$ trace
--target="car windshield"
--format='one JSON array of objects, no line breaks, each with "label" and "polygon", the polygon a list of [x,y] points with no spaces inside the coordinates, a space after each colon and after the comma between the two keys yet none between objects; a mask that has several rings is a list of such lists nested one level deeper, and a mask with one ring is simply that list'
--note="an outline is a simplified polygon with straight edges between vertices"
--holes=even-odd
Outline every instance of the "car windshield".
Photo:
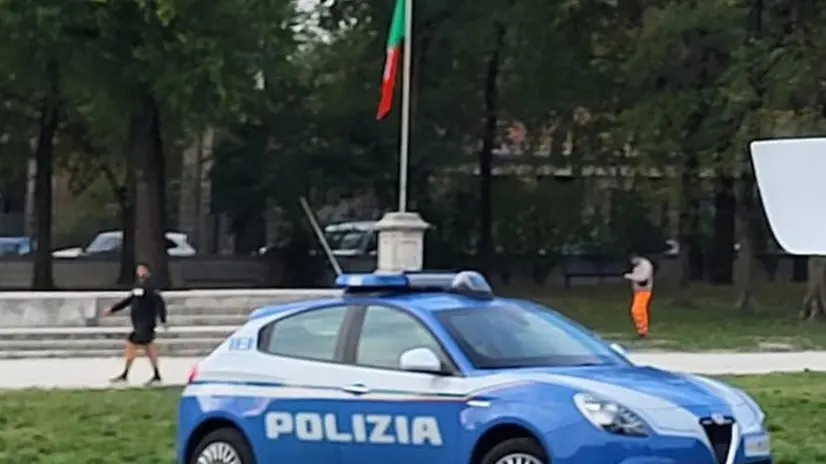
[{"label": "car windshield", "polygon": [[86,247],[86,251],[91,253],[98,252],[112,251],[120,247],[122,238],[119,234],[100,234],[93,239],[90,244]]},{"label": "car windshield", "polygon": [[329,246],[333,249],[337,249],[338,245],[342,238],[346,233],[342,231],[328,231],[324,233],[324,235],[326,240]]},{"label": "car windshield", "polygon": [[464,308],[437,312],[437,317],[454,339],[476,369],[496,369],[503,368],[602,365],[628,364],[627,360],[577,324],[543,307],[525,304],[501,304],[480,308]]},{"label": "car windshield", "polygon": [[337,232],[328,236],[327,242],[328,242],[333,250],[358,250],[361,246],[361,242],[364,241],[364,236],[367,232],[360,230],[353,230],[348,232]]}]

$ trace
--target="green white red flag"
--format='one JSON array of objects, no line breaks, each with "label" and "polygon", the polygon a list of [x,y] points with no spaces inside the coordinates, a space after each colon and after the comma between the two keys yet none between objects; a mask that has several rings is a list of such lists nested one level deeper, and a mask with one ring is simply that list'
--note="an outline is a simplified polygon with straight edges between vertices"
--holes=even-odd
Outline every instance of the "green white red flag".
[{"label": "green white red flag", "polygon": [[377,120],[383,120],[391,111],[394,90],[402,48],[402,43],[405,39],[405,2],[411,0],[396,0],[395,6],[388,36],[386,50],[386,58],[382,80],[380,101],[378,107],[377,116]]}]

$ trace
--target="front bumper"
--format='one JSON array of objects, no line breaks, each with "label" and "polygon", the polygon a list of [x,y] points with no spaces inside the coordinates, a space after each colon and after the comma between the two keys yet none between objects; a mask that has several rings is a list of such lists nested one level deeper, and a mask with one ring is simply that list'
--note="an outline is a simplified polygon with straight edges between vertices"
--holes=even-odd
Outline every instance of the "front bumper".
[{"label": "front bumper", "polygon": [[584,463],[595,464],[773,464],[768,445],[768,436],[763,432],[738,436],[732,443],[733,448],[731,459],[719,463],[704,439],[685,436],[674,436],[654,435],[643,438],[618,436],[605,433],[586,433],[590,440],[569,440],[567,444],[548,436],[549,449],[553,464],[580,464]]}]

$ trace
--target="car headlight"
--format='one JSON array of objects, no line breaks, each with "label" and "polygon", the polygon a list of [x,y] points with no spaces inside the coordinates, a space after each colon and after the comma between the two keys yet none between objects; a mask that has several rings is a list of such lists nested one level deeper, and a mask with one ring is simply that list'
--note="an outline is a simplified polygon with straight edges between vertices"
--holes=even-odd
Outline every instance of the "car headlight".
[{"label": "car headlight", "polygon": [[602,399],[586,393],[579,393],[574,396],[574,402],[584,417],[597,427],[610,433],[621,435],[643,437],[649,434],[644,420],[638,415],[626,407],[610,400]]}]

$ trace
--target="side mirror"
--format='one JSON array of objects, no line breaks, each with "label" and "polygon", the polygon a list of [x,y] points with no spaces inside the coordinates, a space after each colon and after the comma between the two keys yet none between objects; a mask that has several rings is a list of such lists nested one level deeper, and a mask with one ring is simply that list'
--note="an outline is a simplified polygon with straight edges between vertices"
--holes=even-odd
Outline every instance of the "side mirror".
[{"label": "side mirror", "polygon": [[618,354],[626,358],[627,358],[627,353],[625,349],[620,345],[616,343],[610,343],[610,348]]},{"label": "side mirror", "polygon": [[400,357],[400,365],[401,369],[409,372],[428,373],[436,375],[444,374],[444,369],[438,356],[429,348],[420,347],[408,350],[402,353]]}]

